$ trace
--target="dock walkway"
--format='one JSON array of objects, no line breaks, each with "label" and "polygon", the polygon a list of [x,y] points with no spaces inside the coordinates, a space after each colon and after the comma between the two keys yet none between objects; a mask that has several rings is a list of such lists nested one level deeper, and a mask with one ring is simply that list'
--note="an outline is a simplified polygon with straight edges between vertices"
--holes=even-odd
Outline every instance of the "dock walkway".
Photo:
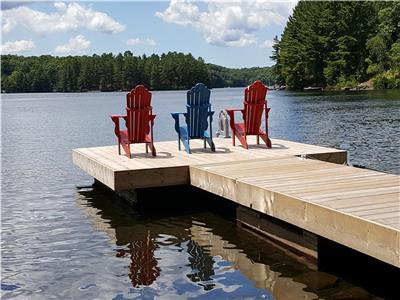
[{"label": "dock walkway", "polygon": [[396,266],[400,268],[400,199],[399,176],[368,170],[308,159],[303,160],[295,157],[281,158],[213,164],[190,167],[190,176],[192,185],[231,200],[237,203],[254,210],[279,219],[326,238]]}]

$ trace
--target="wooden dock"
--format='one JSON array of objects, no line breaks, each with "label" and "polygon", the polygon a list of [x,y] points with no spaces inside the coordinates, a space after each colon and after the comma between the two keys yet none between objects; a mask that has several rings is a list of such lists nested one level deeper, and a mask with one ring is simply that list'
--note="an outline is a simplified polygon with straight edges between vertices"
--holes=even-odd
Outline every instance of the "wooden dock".
[{"label": "wooden dock", "polygon": [[396,266],[400,268],[400,199],[399,176],[309,159],[304,160],[294,157],[279,158],[254,161],[242,161],[227,163],[210,164],[190,167],[191,185],[195,186],[231,200],[244,206],[292,224],[315,234],[326,238]]},{"label": "wooden dock", "polygon": [[[272,140],[273,147],[269,150],[264,146],[255,145],[246,150],[239,146],[233,147],[230,139],[215,139],[217,150],[214,154],[208,149],[202,149],[202,141],[192,141],[193,155],[177,149],[177,141],[157,142],[158,157],[154,158],[144,152],[144,145],[134,146],[134,159],[118,155],[116,146],[74,149],[73,160],[76,165],[105,185],[117,192],[139,188],[189,184],[228,199],[256,212],[287,222],[315,235],[321,236],[400,268],[400,197],[399,176],[363,169],[344,166],[347,158],[346,151],[280,140]],[[254,144],[254,140],[249,141]]]},{"label": "wooden dock", "polygon": [[204,149],[202,140],[195,140],[191,141],[192,154],[188,154],[184,151],[178,151],[177,141],[156,142],[157,157],[144,153],[144,145],[133,145],[133,159],[118,155],[117,146],[110,146],[74,149],[72,153],[74,164],[107,186],[116,191],[121,191],[138,188],[168,186],[173,185],[190,184],[189,166],[211,163],[222,163],[253,159],[273,158],[285,156],[298,156],[302,155],[326,161],[342,164],[347,163],[347,155],[346,151],[281,140],[272,140],[273,147],[267,150],[265,145],[255,145],[255,138],[251,136],[249,140],[253,145],[249,151],[239,146],[233,148],[231,139],[215,138],[216,152],[212,153],[209,148]]}]

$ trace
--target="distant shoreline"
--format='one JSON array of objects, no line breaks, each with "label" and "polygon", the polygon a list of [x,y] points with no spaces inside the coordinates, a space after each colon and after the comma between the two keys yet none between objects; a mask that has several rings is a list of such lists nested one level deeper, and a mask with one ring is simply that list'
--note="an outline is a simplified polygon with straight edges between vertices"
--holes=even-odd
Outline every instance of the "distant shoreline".
[{"label": "distant shoreline", "polygon": [[[95,90],[92,90],[88,91],[73,91],[67,92],[57,91],[37,92],[9,92],[1,91],[1,94],[42,94],[46,93],[50,94],[57,93],[65,94],[84,93],[117,93],[122,92],[120,93],[126,92],[124,93],[131,91],[129,90],[119,90],[107,91]],[[152,92],[161,92],[182,91],[186,91],[189,89],[170,89],[156,90],[148,89]],[[231,89],[242,88],[246,88],[246,86],[238,86],[236,87],[217,87],[209,88],[210,90],[215,89]]]},{"label": "distant shoreline", "polygon": [[[310,92],[319,93],[334,93],[341,92],[345,93],[364,92],[382,91],[395,90],[400,90],[397,88],[375,89],[376,88],[362,89],[353,88],[343,89],[309,89],[297,90],[279,89],[269,88],[270,91],[284,91],[300,93],[312,93]],[[128,90],[102,91],[97,90],[90,91],[80,91],[62,92],[58,91],[44,92],[9,92],[1,91],[1,95],[10,94],[8,95],[17,94],[67,94],[90,93],[125,93],[130,91]],[[187,91],[187,89],[171,89],[169,90],[149,90],[152,92],[164,92],[183,91]],[[216,89],[227,89],[246,88],[246,85],[241,87],[218,87],[210,88],[211,90]]]}]

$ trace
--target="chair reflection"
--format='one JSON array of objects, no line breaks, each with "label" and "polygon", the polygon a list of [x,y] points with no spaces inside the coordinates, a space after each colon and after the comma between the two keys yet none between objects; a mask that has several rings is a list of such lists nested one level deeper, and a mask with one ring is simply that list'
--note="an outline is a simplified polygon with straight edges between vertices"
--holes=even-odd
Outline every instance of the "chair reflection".
[{"label": "chair reflection", "polygon": [[130,255],[131,262],[129,268],[130,271],[129,276],[133,287],[136,287],[144,285],[147,286],[152,284],[157,278],[160,274],[160,269],[157,265],[157,261],[154,256],[154,252],[157,248],[153,238],[150,237],[150,231],[147,231],[147,236],[142,240],[138,240],[129,242],[128,250],[121,249],[117,250],[117,256],[120,257]]},{"label": "chair reflection", "polygon": [[206,283],[207,281],[211,281],[214,274],[213,267],[214,261],[209,254],[205,253],[204,248],[200,246],[197,242],[191,240],[188,242],[187,249],[188,253],[190,256],[189,258],[190,266],[193,271],[192,273],[186,275],[191,281],[197,283],[202,286],[206,290],[210,290],[216,285],[214,284]]}]

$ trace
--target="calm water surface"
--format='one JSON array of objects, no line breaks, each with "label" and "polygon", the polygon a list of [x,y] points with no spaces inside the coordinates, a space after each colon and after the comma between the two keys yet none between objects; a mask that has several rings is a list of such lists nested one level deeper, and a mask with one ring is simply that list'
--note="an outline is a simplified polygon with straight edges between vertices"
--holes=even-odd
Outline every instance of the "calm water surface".
[{"label": "calm water surface", "polygon": [[[114,144],[113,126],[109,114],[124,112],[125,93],[78,93],[74,94],[22,94],[2,95],[2,194],[1,213],[2,297],[26,299],[159,299],[300,299],[339,298],[353,290],[367,298],[372,296],[340,279],[333,280],[329,275],[316,273],[306,266],[265,242],[235,228],[234,223],[213,212],[201,209],[179,214],[149,215],[130,209],[110,195],[91,187],[93,179],[74,167],[71,160],[71,148]],[[349,150],[351,163],[399,175],[400,91],[324,94],[314,94],[279,92],[271,91],[269,95],[271,137],[286,139]],[[169,111],[181,111],[185,102],[185,91],[153,92],[153,104],[156,115],[155,140],[176,139]],[[212,91],[212,103],[217,115],[222,108],[241,106],[242,89],[217,89]],[[327,283],[319,287],[309,281],[311,273]]]}]

